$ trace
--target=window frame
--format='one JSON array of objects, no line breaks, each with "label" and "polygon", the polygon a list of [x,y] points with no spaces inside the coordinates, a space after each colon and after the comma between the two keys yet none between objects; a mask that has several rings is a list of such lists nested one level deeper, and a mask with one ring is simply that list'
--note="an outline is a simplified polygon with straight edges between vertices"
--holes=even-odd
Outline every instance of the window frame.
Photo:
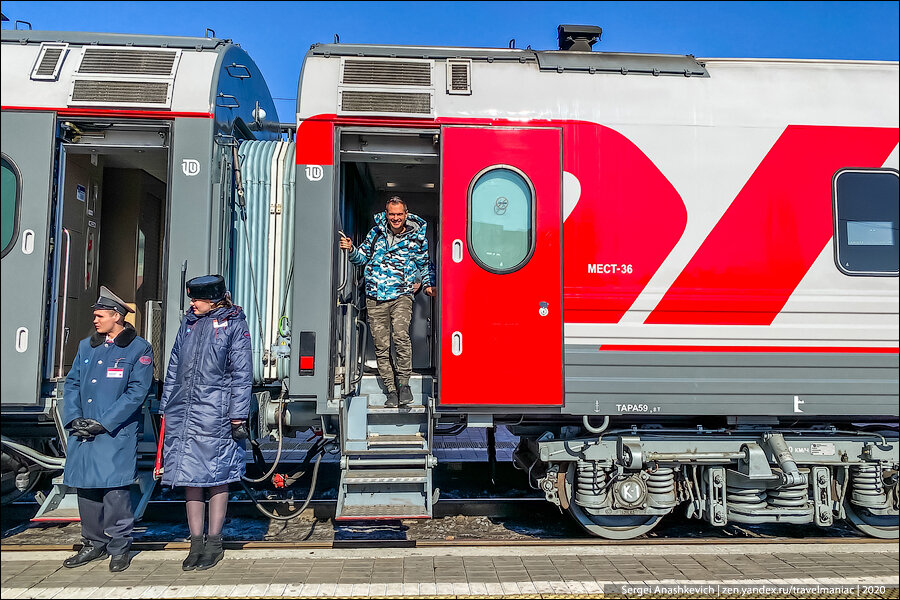
[{"label": "window frame", "polygon": [[21,211],[22,185],[22,178],[20,170],[18,166],[12,158],[5,153],[0,153],[0,158],[11,167],[10,169],[14,176],[16,185],[13,215],[13,227],[9,243],[0,251],[0,258],[5,257],[16,245],[19,235]]},{"label": "window frame", "polygon": [[[840,216],[838,212],[838,191],[837,186],[839,177],[846,173],[881,173],[892,174],[900,180],[900,170],[888,167],[874,168],[854,167],[848,167],[837,170],[832,178],[832,189],[833,251],[835,265],[842,274],[853,277],[900,277],[900,271],[852,271],[845,268],[841,262],[841,247],[839,226],[840,222]],[[897,241],[900,246],[900,240]]]},{"label": "window frame", "polygon": [[[518,271],[530,262],[536,248],[537,193],[533,183],[530,179],[521,169],[505,163],[498,163],[484,168],[477,173],[470,182],[467,194],[467,244],[470,256],[479,267],[492,274],[505,275]],[[530,194],[530,209],[528,250],[522,260],[512,267],[501,269],[489,266],[480,259],[474,249],[473,240],[473,218],[472,204],[474,191],[477,184],[484,176],[495,170],[505,170],[510,171],[521,177],[528,187]]]}]

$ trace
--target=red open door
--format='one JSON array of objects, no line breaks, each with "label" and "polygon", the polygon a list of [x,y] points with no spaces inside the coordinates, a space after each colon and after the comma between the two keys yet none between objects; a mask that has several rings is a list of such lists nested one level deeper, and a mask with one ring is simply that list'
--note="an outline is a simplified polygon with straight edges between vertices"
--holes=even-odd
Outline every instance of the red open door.
[{"label": "red open door", "polygon": [[561,405],[563,396],[563,329],[561,233],[561,135],[559,129],[445,126],[442,131],[441,263],[438,281],[440,296],[439,404],[443,405]]}]

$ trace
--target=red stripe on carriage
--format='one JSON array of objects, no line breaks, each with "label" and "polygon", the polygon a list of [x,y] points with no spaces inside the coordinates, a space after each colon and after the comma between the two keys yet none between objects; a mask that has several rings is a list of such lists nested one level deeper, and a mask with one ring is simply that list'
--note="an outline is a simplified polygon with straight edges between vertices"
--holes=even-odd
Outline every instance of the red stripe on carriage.
[{"label": "red stripe on carriage", "polygon": [[831,185],[834,172],[845,167],[881,167],[898,142],[898,128],[882,128],[791,125],[787,127],[690,261],[645,322],[655,324],[770,325],[832,238],[833,226]]}]

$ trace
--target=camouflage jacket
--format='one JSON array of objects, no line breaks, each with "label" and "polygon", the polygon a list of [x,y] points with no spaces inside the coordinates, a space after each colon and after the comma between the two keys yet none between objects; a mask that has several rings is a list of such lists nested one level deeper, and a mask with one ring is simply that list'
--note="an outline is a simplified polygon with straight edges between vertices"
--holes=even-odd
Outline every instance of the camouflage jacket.
[{"label": "camouflage jacket", "polygon": [[376,226],[371,229],[362,244],[350,252],[349,261],[358,266],[365,265],[364,274],[366,295],[377,300],[389,300],[413,293],[414,284],[420,280],[423,288],[435,285],[435,272],[433,263],[429,259],[425,220],[411,213],[407,217],[406,232],[394,238],[394,243],[390,247],[387,234],[389,230],[385,211],[375,215]]}]

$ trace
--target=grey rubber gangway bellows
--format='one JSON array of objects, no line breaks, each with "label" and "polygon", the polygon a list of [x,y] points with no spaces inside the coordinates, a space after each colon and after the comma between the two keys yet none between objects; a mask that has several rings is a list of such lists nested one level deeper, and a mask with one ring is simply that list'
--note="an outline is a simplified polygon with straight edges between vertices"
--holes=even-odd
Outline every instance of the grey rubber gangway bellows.
[{"label": "grey rubber gangway bellows", "polygon": [[384,407],[386,397],[376,376],[367,374],[361,380],[358,394],[346,397],[341,408],[341,474],[335,518],[339,520],[430,518],[435,497],[432,482],[432,473],[436,460],[432,453],[432,434],[433,378],[415,374],[409,382],[414,398],[412,404],[397,408]]}]

